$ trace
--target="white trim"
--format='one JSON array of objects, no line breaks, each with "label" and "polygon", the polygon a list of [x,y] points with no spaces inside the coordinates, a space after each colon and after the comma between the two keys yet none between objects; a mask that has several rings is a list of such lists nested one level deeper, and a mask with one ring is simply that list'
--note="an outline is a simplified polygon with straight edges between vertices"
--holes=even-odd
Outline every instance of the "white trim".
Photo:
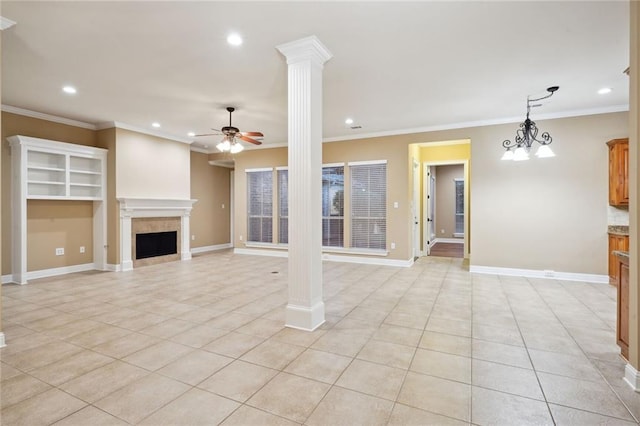
[{"label": "white trim", "polygon": [[190,150],[196,152],[206,154],[211,154],[212,152],[210,149],[202,148],[199,147],[193,143],[190,146]]},{"label": "white trim", "polygon": [[272,243],[266,243],[249,241],[245,243],[245,247],[250,248],[267,249],[284,250],[288,250],[288,244]]},{"label": "white trim", "polygon": [[432,242],[432,244],[439,243],[449,243],[464,244],[464,239],[460,238],[440,238],[436,237]]},{"label": "white trim", "polygon": [[273,171],[273,167],[268,167],[264,168],[254,168],[244,169],[245,173],[254,172],[258,172]]},{"label": "white trim", "polygon": [[276,169],[274,170],[279,171],[284,170],[288,170],[288,166],[278,166],[274,168]]},{"label": "white trim", "polygon": [[362,161],[348,162],[347,165],[350,166],[372,165],[385,164],[387,164],[387,160],[372,160],[370,161]]},{"label": "white trim", "polygon": [[344,167],[345,163],[343,162],[339,163],[332,163],[322,164],[322,168],[339,167]]},{"label": "white trim", "polygon": [[209,165],[213,166],[222,167],[232,169],[236,168],[235,167],[235,162],[232,158],[232,160],[212,160],[208,161]]},{"label": "white trim", "polygon": [[252,248],[234,248],[234,254],[249,255],[267,256],[274,257],[281,257],[288,258],[288,251],[272,250]]},{"label": "white trim", "polygon": [[419,143],[415,144],[421,147],[430,147],[439,146],[460,145],[467,145],[471,143],[471,139],[462,139],[460,140],[441,141],[433,142],[427,142]]},{"label": "white trim", "polygon": [[6,344],[4,332],[0,332],[0,348],[8,346]]},{"label": "white trim", "polygon": [[324,311],[325,312],[324,304],[320,299],[317,303],[310,307],[295,305],[289,303],[286,307],[285,313],[286,315],[285,326],[291,328],[307,331],[313,331],[323,324],[325,321]]},{"label": "white trim", "polygon": [[105,270],[108,271],[114,272],[118,272],[122,271],[121,265],[119,264],[106,264],[105,266]]},{"label": "white trim", "polygon": [[[337,142],[341,141],[399,135],[407,134],[420,133],[469,128],[522,122],[523,116],[514,117],[464,122],[446,124],[404,129],[365,133],[327,138],[323,139],[323,142]],[[568,111],[555,113],[536,115],[536,121],[564,118],[620,112],[625,112],[629,111],[629,104],[617,105],[607,107]]]},{"label": "white trim", "polygon": [[118,128],[158,137],[169,140],[191,145],[194,141],[189,138],[180,137],[175,135],[160,131],[145,128],[121,122],[115,121],[110,121],[106,122],[99,123],[95,126],[95,130],[99,130],[111,128]]},{"label": "white trim", "polygon": [[391,259],[384,259],[377,257],[341,256],[343,255],[323,254],[323,260],[326,261],[350,263],[363,264],[400,267],[410,267],[413,265],[414,261],[413,257],[407,260]]},{"label": "white trim", "polygon": [[0,279],[1,284],[9,284],[14,283],[12,274],[8,274],[6,275],[2,275]]},{"label": "white trim", "polygon": [[16,23],[16,22],[2,16],[0,16],[0,30],[5,30],[17,24]]},{"label": "white trim", "polygon": [[98,130],[94,124],[87,123],[62,117],[20,108],[9,105],[2,104],[1,109],[2,111],[19,115],[63,124],[92,130]]},{"label": "white trim", "polygon": [[27,272],[27,280],[37,279],[42,278],[55,276],[87,271],[96,270],[94,263],[89,263],[87,264],[83,264],[63,267],[47,269],[43,270]]},{"label": "white trim", "polygon": [[625,369],[624,376],[623,380],[636,392],[640,392],[640,372],[634,368],[631,364],[627,362]]},{"label": "white trim", "polygon": [[453,237],[454,235],[454,239],[460,238],[463,239],[464,237],[464,233],[455,233],[454,231]]},{"label": "white trim", "polygon": [[329,246],[322,246],[322,252],[325,253],[346,254],[353,255],[376,256],[380,256],[385,257],[390,253],[386,250],[375,249],[357,248],[344,248]]},{"label": "white trim", "polygon": [[231,248],[233,247],[231,243],[226,243],[222,244],[206,246],[192,248],[190,253],[195,254],[214,251],[226,249]]},{"label": "white trim", "polygon": [[[385,259],[378,257],[370,257],[350,256],[326,253],[323,253],[322,257],[323,261],[329,261],[351,263],[366,264],[401,267],[409,267],[413,265],[413,258],[407,260]],[[247,255],[269,256],[274,257],[288,258],[288,251],[282,250],[274,250],[254,248],[234,248],[234,254]]]},{"label": "white trim", "polygon": [[475,273],[501,275],[508,276],[515,276],[529,278],[540,278],[561,280],[568,281],[580,281],[594,283],[609,284],[609,276],[605,275],[577,273],[561,272],[549,270],[535,270],[512,268],[494,267],[474,265],[470,265],[470,272]]}]

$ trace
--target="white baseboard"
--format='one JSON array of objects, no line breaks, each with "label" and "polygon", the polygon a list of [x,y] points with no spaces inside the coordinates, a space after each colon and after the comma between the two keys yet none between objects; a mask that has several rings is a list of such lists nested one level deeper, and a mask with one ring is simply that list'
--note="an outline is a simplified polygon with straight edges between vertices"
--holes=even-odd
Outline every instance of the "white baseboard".
[{"label": "white baseboard", "polygon": [[561,272],[549,270],[535,270],[497,267],[493,267],[474,265],[470,265],[470,272],[475,273],[522,277],[529,278],[536,278],[553,279],[569,281],[580,281],[594,283],[607,284],[609,283],[609,279],[608,275],[604,275],[577,273]]},{"label": "white baseboard", "polygon": [[6,344],[5,337],[4,333],[0,332],[0,348],[8,346]]},{"label": "white baseboard", "polygon": [[115,272],[120,272],[121,270],[121,265],[119,264],[107,264],[105,265],[105,269],[106,271]]},{"label": "white baseboard", "polygon": [[2,284],[6,284],[13,283],[13,276],[12,274],[8,274],[6,275],[2,275],[0,279]]},{"label": "white baseboard", "polygon": [[204,246],[195,248],[191,248],[191,253],[194,254],[220,250],[232,248],[233,247],[231,243],[227,243],[223,244],[213,245],[208,246]]},{"label": "white baseboard", "polygon": [[323,260],[327,261],[351,263],[361,264],[365,264],[400,267],[409,267],[413,265],[414,261],[413,257],[407,260],[391,259],[376,257],[368,257],[354,256],[338,255],[326,253],[327,254],[323,254]]},{"label": "white baseboard", "polygon": [[640,374],[631,364],[627,363],[625,367],[625,374],[623,379],[635,392],[640,392]]},{"label": "white baseboard", "polygon": [[451,243],[464,244],[464,239],[462,238],[435,238],[432,243],[434,244],[437,243]]},{"label": "white baseboard", "polygon": [[[401,267],[409,267],[413,265],[414,259],[412,258],[406,260],[388,259],[377,257],[352,256],[346,255],[341,255],[329,253],[323,253],[322,258],[323,261],[329,261],[351,263],[366,264]],[[234,248],[234,254],[253,255],[257,255],[288,258],[288,251],[245,248]]]},{"label": "white baseboard", "polygon": [[255,255],[277,257],[281,257],[288,258],[288,251],[278,250],[259,249],[251,248],[234,248],[234,254],[251,255]]},{"label": "white baseboard", "polygon": [[36,279],[67,274],[86,271],[95,270],[95,264],[91,263],[83,264],[63,267],[47,269],[43,270],[35,271],[31,271],[26,273],[27,280]]}]

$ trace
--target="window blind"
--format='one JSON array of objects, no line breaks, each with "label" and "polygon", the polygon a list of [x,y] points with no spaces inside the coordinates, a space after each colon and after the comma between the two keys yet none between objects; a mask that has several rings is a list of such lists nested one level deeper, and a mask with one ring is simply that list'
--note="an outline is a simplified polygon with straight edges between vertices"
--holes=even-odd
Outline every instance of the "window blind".
[{"label": "window blind", "polygon": [[322,172],[322,242],[323,246],[344,247],[344,166],[332,166],[330,167],[323,167]]},{"label": "window blind", "polygon": [[288,170],[282,169],[277,171],[278,187],[278,210],[279,222],[278,233],[279,235],[278,242],[282,244],[288,244]]},{"label": "window blind", "polygon": [[386,249],[386,194],[387,190],[386,179],[386,163],[367,164],[350,164],[351,194],[351,246],[357,248],[380,249]]},{"label": "window blind", "polygon": [[273,240],[273,174],[271,170],[263,171],[247,171],[248,211],[248,229],[247,241],[271,243]]}]

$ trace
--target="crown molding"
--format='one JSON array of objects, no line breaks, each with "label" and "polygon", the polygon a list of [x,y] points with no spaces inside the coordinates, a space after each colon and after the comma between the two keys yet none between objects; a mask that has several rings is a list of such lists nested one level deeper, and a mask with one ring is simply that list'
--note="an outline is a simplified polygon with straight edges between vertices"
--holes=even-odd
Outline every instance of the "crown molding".
[{"label": "crown molding", "polygon": [[315,63],[321,66],[333,56],[329,49],[314,35],[276,46],[277,50],[286,57],[288,65],[307,60],[311,60]]},{"label": "crown molding", "polygon": [[99,123],[95,126],[96,130],[100,130],[110,128],[117,128],[132,131],[139,133],[162,138],[182,143],[189,144],[189,145],[193,143],[193,140],[186,138],[176,136],[165,132],[152,130],[142,127],[140,127],[121,122],[115,121],[105,122]]},{"label": "crown molding", "polygon": [[[502,118],[487,120],[482,120],[447,124],[405,129],[366,133],[353,135],[324,138],[322,142],[335,142],[351,140],[401,135],[405,134],[422,133],[449,130],[496,125],[518,123],[523,121],[523,116]],[[536,115],[536,121],[592,115],[629,111],[629,104],[597,108],[566,111],[556,113],[542,114]]]},{"label": "crown molding", "polygon": [[4,17],[0,16],[0,30],[5,30],[17,24],[16,23],[16,22]]},{"label": "crown molding", "polygon": [[53,122],[87,129],[92,130],[96,130],[96,126],[93,124],[48,114],[25,109],[16,107],[9,105],[1,104],[1,111],[15,114],[29,117]]}]

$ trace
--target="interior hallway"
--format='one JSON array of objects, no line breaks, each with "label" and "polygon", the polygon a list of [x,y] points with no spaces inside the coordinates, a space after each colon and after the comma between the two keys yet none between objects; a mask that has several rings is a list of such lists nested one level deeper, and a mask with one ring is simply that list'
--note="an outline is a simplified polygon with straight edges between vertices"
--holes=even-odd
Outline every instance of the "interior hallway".
[{"label": "interior hallway", "polygon": [[0,351],[2,366],[2,422],[7,425],[170,424],[368,424],[436,424],[440,425],[485,424],[635,424],[640,415],[640,397],[621,381],[624,366],[615,343],[615,289],[607,285],[470,274],[459,259],[423,257],[411,269],[324,262],[324,274],[327,323],[312,333],[283,328],[287,277],[287,259],[238,255],[226,251],[195,256],[192,260],[145,267],[127,273],[93,272],[36,280],[25,286],[8,285],[3,287],[3,317],[8,346]]}]

